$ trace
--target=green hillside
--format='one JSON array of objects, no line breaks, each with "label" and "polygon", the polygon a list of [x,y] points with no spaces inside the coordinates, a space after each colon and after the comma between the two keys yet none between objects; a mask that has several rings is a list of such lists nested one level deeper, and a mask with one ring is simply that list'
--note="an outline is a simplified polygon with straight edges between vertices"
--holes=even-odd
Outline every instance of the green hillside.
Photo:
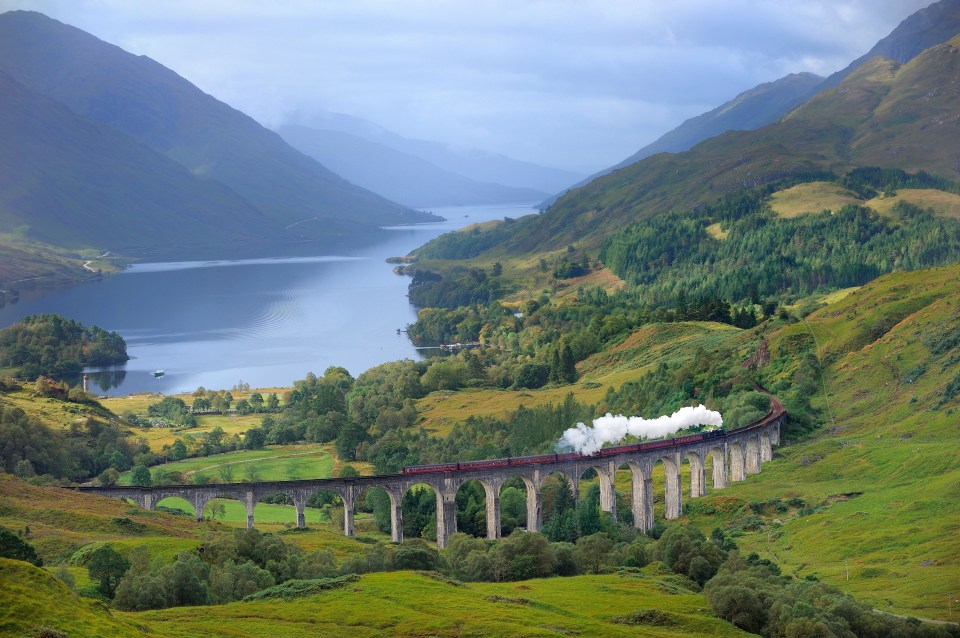
[{"label": "green hillside", "polygon": [[[836,295],[802,321],[773,319],[747,331],[705,322],[654,324],[635,331],[618,345],[588,359],[582,364],[584,391],[612,386],[604,401],[615,402],[626,384],[661,365],[673,379],[699,368],[691,363],[711,349],[741,359],[767,341],[770,350],[755,375],[769,387],[810,393],[820,427],[806,434],[793,423],[785,433],[793,442],[776,448],[776,456],[758,475],[697,500],[685,499],[683,519],[707,532],[720,527],[744,550],[777,562],[785,574],[815,578],[853,594],[878,609],[911,616],[948,620],[952,610],[945,604],[960,575],[954,540],[960,520],[960,465],[952,451],[960,442],[955,412],[960,408],[960,318],[955,311],[960,299],[960,264],[945,268],[888,275],[846,295]],[[723,635],[733,629],[700,613],[706,602],[692,587],[649,566],[641,575],[620,573],[495,584],[467,583],[465,587],[406,572],[364,575],[359,582],[296,602],[259,602],[103,616],[106,633],[113,622],[145,626],[158,635],[258,635],[268,618],[280,635],[335,632],[328,623],[348,623],[357,635],[388,633],[396,635],[453,635],[538,634],[671,635],[668,631],[697,635]],[[160,512],[143,512],[123,502],[32,486],[7,476],[0,478],[0,524],[15,531],[30,527],[28,539],[49,564],[56,565],[91,543],[108,541],[125,553],[140,544],[167,562],[224,526]],[[308,550],[331,549],[342,559],[364,553],[378,534],[367,514],[357,520],[369,539],[343,539],[329,524],[310,516],[311,531],[282,536]],[[17,631],[26,631],[37,618],[72,627],[59,613],[78,603],[77,621],[85,617],[85,604],[50,584],[34,601],[25,601],[17,587],[2,596],[16,610],[29,603],[48,611],[12,614]],[[823,379],[802,379],[805,352],[823,361]],[[519,392],[508,395],[515,405],[537,403],[539,393]],[[613,622],[637,612],[640,619],[657,619],[654,627]],[[484,404],[484,396],[506,398],[495,391],[475,389],[465,394]],[[258,514],[258,520],[289,521],[289,507],[284,512]],[[607,557],[607,571],[616,569],[618,549]],[[449,408],[459,408],[458,393],[447,393]],[[239,510],[228,517],[229,525],[243,526]],[[618,476],[617,488],[625,494],[630,482]],[[644,615],[648,609],[661,609],[668,617]],[[656,494],[662,495],[662,475],[656,474]],[[36,577],[18,572],[15,577],[30,583]],[[268,529],[283,531],[281,524],[267,524]],[[48,601],[71,600],[66,606]],[[567,386],[580,397],[579,386]]]},{"label": "green hillside", "polygon": [[960,122],[951,115],[960,74],[959,38],[931,48],[904,65],[880,58],[864,63],[835,88],[824,90],[779,122],[754,131],[732,131],[706,141],[683,153],[654,155],[565,194],[542,215],[522,220],[505,233],[492,254],[504,256],[550,251],[572,244],[585,249],[596,249],[609,234],[641,218],[715,202],[720,196],[758,187],[792,176],[830,171],[839,175],[855,167],[876,166],[928,172],[955,179],[960,175],[956,146],[946,141],[960,138]]},{"label": "green hillside", "polygon": [[[960,576],[954,539],[960,524],[960,463],[953,451],[960,443],[960,314],[960,263],[942,268],[886,275],[858,289],[802,303],[824,305],[801,321],[769,320],[747,331],[720,324],[685,322],[645,325],[617,344],[578,363],[578,385],[514,391],[478,389],[427,396],[417,404],[430,430],[445,434],[470,414],[500,417],[519,408],[561,403],[566,390],[585,402],[599,402],[601,412],[610,408],[607,388],[619,389],[663,365],[663,392],[676,392],[690,378],[696,386],[702,377],[688,376],[708,352],[720,352],[734,368],[767,341],[770,359],[753,376],[770,388],[783,388],[782,399],[797,391],[813,402],[817,429],[807,433],[793,425],[785,432],[792,442],[776,449],[774,460],[758,475],[697,500],[685,500],[685,519],[707,532],[718,526],[736,535],[738,544],[780,563],[785,573],[814,576],[852,593],[881,609],[928,618],[949,619],[950,609],[944,604]],[[803,359],[812,355],[823,363],[823,378],[801,371]],[[616,484],[625,500],[629,493],[630,477],[623,471]],[[662,494],[662,475],[654,476],[658,496]]]},{"label": "green hillside", "polygon": [[[960,443],[958,424],[960,381],[960,316],[955,312],[960,299],[960,266],[885,276],[810,315],[805,321],[768,332],[773,368],[814,335],[823,362],[826,395],[817,396],[823,426],[810,438],[776,450],[776,458],[747,482],[719,492],[686,508],[691,520],[706,529],[720,522],[746,533],[739,542],[778,561],[787,573],[813,574],[883,609],[927,618],[948,618],[950,610],[945,604],[960,579],[960,565],[955,542],[960,523],[960,464],[954,451]],[[802,517],[799,508],[775,506],[800,497],[812,511]],[[759,516],[747,504],[760,503]]]},{"label": "green hillside", "polygon": [[[747,635],[704,611],[702,598],[693,592],[674,589],[668,577],[640,574],[536,580],[521,583],[452,585],[425,575],[399,572],[364,576],[357,584],[308,599],[286,603],[238,603],[209,610],[173,610],[145,613],[136,617],[174,636],[219,635],[256,635],[268,630],[275,636],[341,635],[346,630],[353,636],[506,636],[515,635],[678,636],[695,635],[734,636]],[[662,614],[650,614],[648,622],[622,620],[635,611],[661,609]],[[673,590],[664,609],[664,590]]]},{"label": "green hillside", "polygon": [[[0,580],[3,584],[3,592],[0,596],[3,603],[0,607],[0,634],[7,636],[78,636],[110,638],[115,637],[120,638],[142,634],[144,627],[140,624],[120,618],[101,602],[78,596],[62,582],[47,572],[24,562],[0,558]],[[48,634],[39,633],[47,628]]]},{"label": "green hillside", "polygon": [[[671,637],[696,635],[737,636],[749,635],[704,611],[702,596],[677,586],[668,575],[649,573],[529,581],[523,584],[458,584],[423,573],[400,572],[368,575],[347,586],[299,600],[235,603],[223,606],[183,608],[157,612],[121,613],[76,595],[51,575],[26,563],[0,558],[3,610],[0,614],[0,634],[21,636],[46,626],[69,636],[102,637],[141,635],[168,637],[272,635],[278,637],[337,636],[407,636],[582,635]],[[663,610],[664,590],[670,590],[669,606]]]},{"label": "green hillside", "polygon": [[101,252],[95,250],[81,251],[74,253],[36,242],[25,240],[21,234],[0,234],[0,301],[4,304],[14,301],[19,297],[19,291],[27,287],[41,288],[45,285],[55,286],[86,281],[101,276],[96,270],[101,269],[105,272],[115,270],[112,265],[102,260],[89,268],[83,266],[89,260],[94,260]]}]

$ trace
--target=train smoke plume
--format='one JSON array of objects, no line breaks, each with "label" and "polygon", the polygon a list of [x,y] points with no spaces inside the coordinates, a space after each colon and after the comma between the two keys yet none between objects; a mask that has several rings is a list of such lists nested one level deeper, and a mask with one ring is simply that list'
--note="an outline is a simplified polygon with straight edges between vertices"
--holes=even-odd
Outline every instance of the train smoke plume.
[{"label": "train smoke plume", "polygon": [[581,422],[574,428],[567,429],[560,438],[559,447],[570,448],[587,456],[600,450],[604,443],[613,443],[619,441],[628,434],[639,437],[657,438],[696,425],[722,426],[721,413],[707,409],[703,404],[695,407],[683,407],[671,415],[648,419],[634,416],[628,417],[608,414],[593,420],[591,427]]}]

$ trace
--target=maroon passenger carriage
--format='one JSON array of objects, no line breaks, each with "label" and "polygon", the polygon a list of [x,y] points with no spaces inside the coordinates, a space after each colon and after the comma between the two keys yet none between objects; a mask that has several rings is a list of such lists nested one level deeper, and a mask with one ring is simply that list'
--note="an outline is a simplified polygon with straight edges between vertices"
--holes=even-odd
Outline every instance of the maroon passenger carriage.
[{"label": "maroon passenger carriage", "polygon": [[[634,453],[726,437],[727,432],[721,429],[666,439],[661,439],[639,443],[602,448],[592,455],[586,455],[576,452],[569,452],[541,455],[438,464],[404,467],[402,473],[407,475],[496,468],[548,463],[585,458],[597,458],[617,455],[624,453]],[[770,397],[771,409],[763,418],[734,431],[739,434],[745,431],[763,427],[780,417],[785,412],[781,402],[761,388],[756,388]]]}]

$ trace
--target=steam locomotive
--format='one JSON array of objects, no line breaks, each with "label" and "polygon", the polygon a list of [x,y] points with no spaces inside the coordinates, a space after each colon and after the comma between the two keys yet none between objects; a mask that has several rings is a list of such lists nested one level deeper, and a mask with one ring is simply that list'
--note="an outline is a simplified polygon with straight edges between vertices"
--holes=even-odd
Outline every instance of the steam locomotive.
[{"label": "steam locomotive", "polygon": [[[639,443],[602,448],[592,455],[584,455],[578,452],[570,452],[451,463],[445,463],[404,467],[402,471],[402,475],[409,475],[520,466],[534,464],[548,463],[586,458],[600,458],[626,453],[641,452],[691,443],[723,438],[729,433],[723,429],[718,429],[667,439],[661,439]],[[784,411],[782,404],[774,396],[767,393],[771,400],[771,410],[761,419],[736,430],[737,433],[763,427],[780,417]],[[767,392],[758,387],[758,391]]]}]

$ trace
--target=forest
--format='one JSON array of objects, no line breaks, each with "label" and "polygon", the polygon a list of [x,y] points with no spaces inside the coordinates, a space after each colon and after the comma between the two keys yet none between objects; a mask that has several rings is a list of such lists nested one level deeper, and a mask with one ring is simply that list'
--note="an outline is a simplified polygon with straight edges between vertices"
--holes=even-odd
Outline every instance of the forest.
[{"label": "forest", "polygon": [[16,323],[0,330],[0,367],[18,368],[17,374],[19,378],[31,380],[43,375],[61,379],[79,374],[85,366],[104,366],[126,362],[129,358],[123,338],[117,332],[108,332],[96,326],[85,327],[79,322],[53,314],[40,314],[27,317]]}]

